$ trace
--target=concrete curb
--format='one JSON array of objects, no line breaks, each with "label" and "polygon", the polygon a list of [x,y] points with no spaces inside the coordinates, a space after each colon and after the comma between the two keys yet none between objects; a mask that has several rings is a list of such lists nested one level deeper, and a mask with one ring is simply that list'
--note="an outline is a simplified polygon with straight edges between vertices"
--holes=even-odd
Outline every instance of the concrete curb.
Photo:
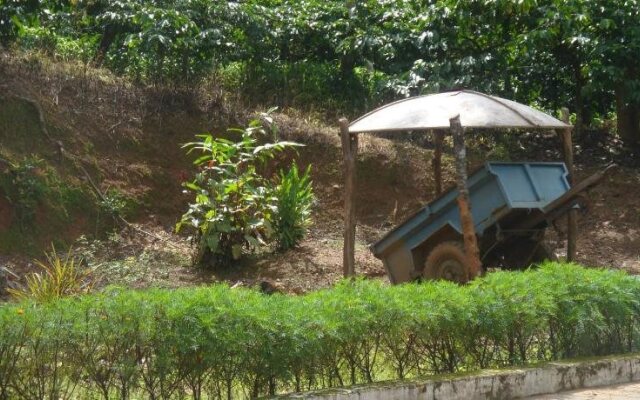
[{"label": "concrete curb", "polygon": [[626,383],[640,380],[640,354],[575,361],[551,362],[538,367],[503,370],[489,370],[470,375],[439,377],[418,380],[385,382],[340,389],[332,389],[315,392],[287,395],[282,398],[290,399],[327,400],[387,400],[391,399],[424,400],[501,400],[514,399],[536,395],[551,394],[569,390]]}]

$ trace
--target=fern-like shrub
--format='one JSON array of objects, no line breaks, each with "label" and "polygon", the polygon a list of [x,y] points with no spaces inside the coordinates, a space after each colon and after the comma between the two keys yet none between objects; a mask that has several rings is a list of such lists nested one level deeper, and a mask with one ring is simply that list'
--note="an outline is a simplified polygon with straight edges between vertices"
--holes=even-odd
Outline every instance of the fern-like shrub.
[{"label": "fern-like shrub", "polygon": [[0,399],[90,398],[157,399],[215,399],[248,398],[379,381],[518,365],[567,358],[640,351],[640,281],[621,272],[550,263],[534,271],[492,273],[463,287],[446,281],[388,286],[379,281],[346,280],[331,288],[302,296],[264,295],[257,291],[218,285],[208,287],[142,291],[114,289],[101,293],[41,303],[28,301],[0,306]]}]

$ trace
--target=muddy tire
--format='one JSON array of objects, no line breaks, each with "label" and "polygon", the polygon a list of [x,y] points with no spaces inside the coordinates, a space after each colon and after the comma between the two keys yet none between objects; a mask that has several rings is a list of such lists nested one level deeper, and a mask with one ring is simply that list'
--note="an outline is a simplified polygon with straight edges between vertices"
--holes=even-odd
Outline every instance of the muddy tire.
[{"label": "muddy tire", "polygon": [[466,258],[462,242],[452,241],[442,243],[436,246],[429,254],[426,260],[422,276],[426,279],[442,279],[464,284],[467,280],[468,273],[466,265]]}]

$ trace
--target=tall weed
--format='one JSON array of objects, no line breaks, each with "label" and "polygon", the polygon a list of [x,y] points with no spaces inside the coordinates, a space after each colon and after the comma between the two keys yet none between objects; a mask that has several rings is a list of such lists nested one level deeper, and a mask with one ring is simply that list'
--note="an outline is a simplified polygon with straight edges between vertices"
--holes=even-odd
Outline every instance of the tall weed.
[{"label": "tall weed", "polygon": [[74,256],[71,248],[65,256],[59,256],[56,250],[52,245],[52,250],[45,254],[46,260],[42,261],[36,260],[35,263],[41,272],[35,272],[26,276],[26,284],[20,287],[8,289],[9,294],[14,298],[19,300],[30,299],[40,302],[46,302],[58,299],[65,296],[84,294],[88,293],[93,286],[93,281],[90,270],[83,267],[81,261]]},{"label": "tall weed", "polygon": [[311,223],[311,209],[315,200],[310,173],[312,166],[308,166],[306,170],[301,174],[297,166],[294,162],[287,172],[280,171],[278,184],[275,190],[275,194],[277,209],[274,217],[276,238],[278,246],[281,250],[285,250],[295,247],[303,239],[308,227]]}]

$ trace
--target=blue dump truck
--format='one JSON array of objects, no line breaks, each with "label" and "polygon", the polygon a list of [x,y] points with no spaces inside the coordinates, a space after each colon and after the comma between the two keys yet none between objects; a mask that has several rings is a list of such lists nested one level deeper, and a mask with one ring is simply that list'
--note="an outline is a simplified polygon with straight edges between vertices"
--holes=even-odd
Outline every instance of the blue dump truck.
[{"label": "blue dump truck", "polygon": [[[602,179],[606,170],[591,176],[573,187],[568,184],[566,165],[561,162],[488,162],[469,176],[468,183],[472,216],[478,241],[483,268],[519,269],[551,257],[542,242],[545,229],[573,208],[585,210],[588,202],[584,192]],[[392,283],[400,283],[418,279],[445,279],[455,281],[464,281],[465,271],[465,257],[459,212],[457,206],[458,189],[452,189],[428,204],[371,246],[371,250],[375,256],[383,261]]]}]

